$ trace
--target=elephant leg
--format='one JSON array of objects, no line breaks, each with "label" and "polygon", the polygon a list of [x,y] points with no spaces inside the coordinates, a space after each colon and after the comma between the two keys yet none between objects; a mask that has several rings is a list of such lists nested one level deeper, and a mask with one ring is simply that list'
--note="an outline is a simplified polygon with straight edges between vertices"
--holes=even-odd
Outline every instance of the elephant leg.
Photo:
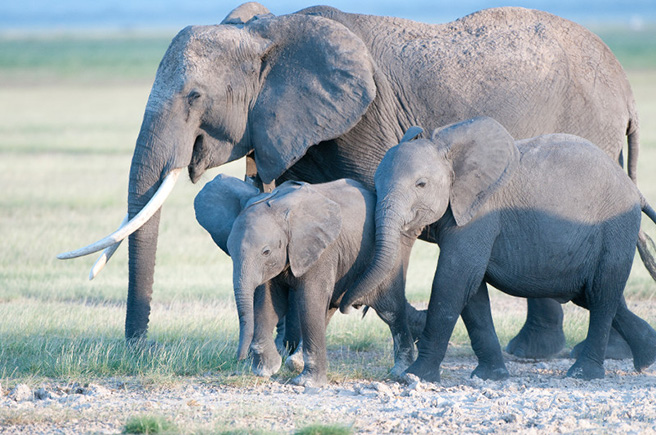
[{"label": "elephant leg", "polygon": [[285,323],[283,341],[282,340],[283,347],[289,354],[293,354],[301,341],[301,329],[296,298],[296,292],[290,291],[287,301],[287,313],[284,319]]},{"label": "elephant leg", "polygon": [[[287,358],[285,362],[285,366],[291,371],[299,373],[303,371],[304,367],[303,354],[303,340],[301,339],[298,345],[293,353]],[[326,327],[337,309],[333,308],[328,311],[326,318]],[[300,330],[300,324],[299,326],[299,332]]]},{"label": "elephant leg", "polygon": [[[615,328],[615,325],[611,329],[608,344],[606,350],[605,359],[625,359],[632,358],[633,354],[629,344]],[[569,355],[573,358],[578,358],[585,344],[585,340],[574,346]]]},{"label": "elephant leg", "polygon": [[598,304],[590,304],[590,316],[588,332],[584,347],[579,357],[568,371],[566,376],[589,380],[592,379],[599,379],[604,377],[604,369],[603,364],[605,351],[607,344],[613,318],[613,314],[610,307],[606,306],[602,307]]},{"label": "elephant leg", "polygon": [[504,362],[498,338],[496,334],[491,313],[487,286],[485,282],[482,282],[477,292],[472,296],[462,312],[461,316],[466,327],[469,335],[472,347],[478,359],[478,365],[471,375],[471,377],[476,376],[485,380],[489,379],[496,380],[508,379],[509,375]]},{"label": "elephant leg", "polygon": [[291,371],[297,373],[302,372],[304,368],[303,353],[303,342],[302,339],[292,354],[288,356],[285,362],[285,366]]},{"label": "elephant leg", "polygon": [[415,342],[418,340],[425,327],[427,310],[417,310],[413,305],[406,301],[406,310],[405,308],[408,323],[412,336]]},{"label": "elephant leg", "polygon": [[[302,348],[304,367],[302,372],[291,381],[296,385],[315,387],[324,385],[327,381],[326,312],[329,301],[328,292],[304,288],[295,292],[303,342]],[[325,297],[316,297],[322,295]]]},{"label": "elephant leg", "polygon": [[[445,356],[449,341],[458,318],[467,303],[466,294],[474,293],[463,287],[462,279],[457,279],[452,273],[442,273],[442,268],[438,267],[434,280],[426,318],[426,325],[418,342],[418,357],[405,372],[416,376],[423,380],[431,382],[440,382],[440,366]],[[458,264],[457,260],[449,264]],[[438,261],[439,265],[446,262]],[[440,258],[444,255],[442,251]]]},{"label": "elephant leg", "polygon": [[286,316],[279,319],[278,323],[276,325],[276,333],[275,344],[277,349],[280,354],[286,354],[287,350],[284,342],[285,336]]},{"label": "elephant leg", "polygon": [[280,319],[284,318],[287,307],[287,297],[288,289],[272,283],[267,283],[256,288],[254,298],[254,317],[255,321],[253,339],[251,345],[251,349],[253,358],[252,365],[252,370],[255,375],[268,377],[278,372],[282,363],[282,359],[277,349],[273,336],[273,331]]},{"label": "elephant leg", "polygon": [[518,334],[509,343],[506,348],[506,352],[522,358],[542,359],[552,357],[562,350],[565,344],[565,337],[563,331],[563,313],[561,304],[552,299],[527,299],[528,308],[526,321]]},{"label": "elephant leg", "polygon": [[414,362],[416,355],[416,351],[413,337],[410,330],[407,320],[405,297],[401,293],[401,298],[396,298],[396,300],[388,300],[383,304],[377,303],[372,305],[377,314],[389,327],[392,335],[394,352],[394,365],[390,373],[395,378],[401,378],[404,371]]},{"label": "elephant leg", "polygon": [[648,367],[656,361],[656,331],[645,321],[630,311],[626,305],[623,297],[619,305],[613,322],[613,326],[626,341],[632,352],[634,361],[634,366],[638,372]]},{"label": "elephant leg", "polygon": [[584,346],[574,365],[567,371],[567,376],[585,379],[592,379],[603,378],[605,374],[603,364],[612,324],[619,310],[620,315],[615,323],[620,333],[626,334],[626,338],[632,336],[633,327],[623,300],[623,291],[631,269],[631,264],[625,264],[624,259],[609,255],[600,259],[597,266],[597,271],[579,297],[571,301],[590,310],[588,332]]}]

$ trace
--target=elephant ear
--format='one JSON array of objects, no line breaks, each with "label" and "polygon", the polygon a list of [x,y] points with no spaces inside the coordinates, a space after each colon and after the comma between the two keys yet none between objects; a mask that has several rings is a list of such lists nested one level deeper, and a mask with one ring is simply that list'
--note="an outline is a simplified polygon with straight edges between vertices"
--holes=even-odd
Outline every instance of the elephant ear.
[{"label": "elephant ear", "polygon": [[400,139],[400,143],[407,142],[412,140],[418,136],[423,133],[423,129],[421,127],[417,126],[411,126],[405,133],[401,140]]},{"label": "elephant ear", "polygon": [[250,199],[260,194],[257,188],[239,179],[220,174],[205,185],[195,198],[194,205],[196,219],[203,228],[208,231],[216,244],[228,255],[227,241],[233,226],[234,221]]},{"label": "elephant ear", "polygon": [[264,6],[256,2],[248,2],[242,4],[230,12],[223,20],[220,24],[243,25],[253,19],[257,19],[272,16],[269,10]]},{"label": "elephant ear", "polygon": [[249,122],[256,163],[260,177],[266,183],[273,181],[303,156],[310,146],[341,136],[357,124],[375,97],[376,91],[374,80],[375,65],[363,41],[343,25],[335,21],[321,17],[302,15],[288,15],[274,18],[252,21],[246,28],[271,42],[263,58],[262,76],[263,80],[262,88],[251,112]]},{"label": "elephant ear", "polygon": [[454,176],[450,194],[450,204],[453,215],[458,226],[465,225],[474,217],[481,207],[510,177],[519,164],[519,152],[512,137],[504,127],[492,118],[481,117],[440,128],[433,133],[432,140],[438,145],[438,149],[446,153],[446,158],[451,164]]},{"label": "elephant ear", "polygon": [[[289,238],[288,248],[288,257],[291,270],[294,276],[299,277],[305,274],[319,259],[327,247],[335,241],[341,231],[342,223],[341,207],[308,185],[304,185],[294,195],[286,214]],[[293,196],[289,196],[290,201]]]}]

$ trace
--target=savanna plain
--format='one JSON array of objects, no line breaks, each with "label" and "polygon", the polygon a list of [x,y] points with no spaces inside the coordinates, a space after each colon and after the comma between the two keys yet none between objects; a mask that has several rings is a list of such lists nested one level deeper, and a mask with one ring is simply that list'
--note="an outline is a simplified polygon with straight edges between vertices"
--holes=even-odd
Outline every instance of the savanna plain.
[{"label": "savanna plain", "polygon": [[[458,323],[443,368],[443,382],[438,385],[417,382],[400,385],[387,375],[393,364],[390,331],[375,315],[335,315],[328,329],[329,386],[316,390],[289,385],[294,374],[285,368],[269,380],[251,376],[248,364],[235,362],[238,324],[231,283],[231,263],[194,220],[193,196],[220,171],[242,177],[245,162],[239,161],[208,172],[198,184],[180,182],[163,208],[148,345],[140,349],[128,348],[123,339],[127,282],[127,249],[123,245],[103,272],[91,283],[86,276],[95,258],[59,261],[55,255],[96,240],[115,228],[125,213],[129,164],[148,95],[159,62],[173,34],[150,35],[132,34],[0,36],[0,405],[0,433],[316,433],[393,432],[537,433],[556,432],[627,433],[656,432],[656,366],[636,374],[630,361],[606,361],[606,379],[588,382],[563,378],[571,363],[568,350],[586,336],[588,314],[570,303],[564,306],[567,347],[558,357],[544,361],[522,360],[506,355],[511,378],[501,383],[468,378],[476,363],[463,325]],[[656,202],[656,29],[648,26],[638,31],[612,27],[594,28],[624,64],[637,101],[641,122],[641,152],[639,162],[639,187],[652,205]],[[437,248],[420,242],[413,251],[406,292],[411,303],[426,306],[436,262]],[[656,327],[656,286],[637,257],[625,294],[631,309]],[[525,317],[526,302],[492,291],[493,315],[502,347],[519,331]],[[646,219],[642,227],[656,239],[656,227]]]}]

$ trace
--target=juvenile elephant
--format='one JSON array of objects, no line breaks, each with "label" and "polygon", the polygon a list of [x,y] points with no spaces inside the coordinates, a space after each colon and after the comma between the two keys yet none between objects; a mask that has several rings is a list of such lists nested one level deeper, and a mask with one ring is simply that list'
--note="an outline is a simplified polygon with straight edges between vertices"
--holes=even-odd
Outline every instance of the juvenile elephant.
[{"label": "juvenile elephant", "polygon": [[[281,361],[272,337],[273,329],[281,316],[285,315],[288,296],[296,299],[301,329],[304,370],[293,382],[297,384],[318,386],[326,382],[326,357],[325,328],[346,289],[366,267],[373,254],[375,233],[374,222],[375,196],[353,180],[342,180],[316,185],[287,181],[268,194],[259,194],[258,190],[235,178],[220,175],[202,189],[195,201],[196,216],[199,222],[211,235],[217,245],[232,257],[234,291],[240,319],[239,356],[245,358],[249,342],[253,357],[253,368],[256,374],[271,375],[278,371]],[[405,274],[413,239],[400,244],[397,261],[389,275],[365,300],[390,327],[394,343],[394,374],[400,375],[415,358],[414,340],[408,327],[404,290]],[[289,287],[293,296],[287,294]]]},{"label": "juvenile elephant", "polygon": [[[485,378],[502,378],[508,375],[491,318],[486,282],[515,297],[554,298],[562,303],[570,301],[590,310],[589,331],[583,350],[567,375],[588,379],[604,377],[603,361],[611,324],[629,344],[637,371],[652,364],[656,358],[656,332],[645,322],[629,311],[623,299],[623,291],[630,272],[639,235],[642,210],[656,223],[656,214],[626,174],[592,143],[573,135],[553,134],[515,142],[506,129],[493,119],[482,117],[437,129],[430,138],[401,143],[388,151],[375,173],[377,235],[377,260],[394,262],[394,253],[403,236],[413,237],[426,225],[441,248],[428,309],[426,325],[418,344],[418,358],[407,371],[429,381],[440,381],[439,369],[458,316],[463,318],[480,364],[472,374]],[[383,278],[385,265],[374,262],[359,282],[341,300],[342,311],[366,297],[367,289]],[[641,249],[640,253],[651,275],[656,278],[656,269],[652,254]]]},{"label": "juvenile elephant", "polygon": [[[388,148],[398,143],[406,129],[415,123],[431,129],[480,115],[495,116],[517,139],[557,132],[577,134],[600,146],[615,162],[622,162],[622,150],[628,139],[628,171],[635,178],[638,143],[638,123],[634,99],[625,73],[607,46],[596,36],[582,26],[544,12],[520,8],[499,8],[480,11],[450,23],[431,25],[396,18],[344,13],[331,7],[316,6],[285,16],[273,16],[263,7],[249,3],[238,8],[219,26],[188,26],[173,39],[160,64],[145,111],[131,164],[128,197],[128,224],[98,244],[60,256],[70,258],[111,247],[130,234],[129,255],[129,280],[125,334],[128,340],[145,336],[150,310],[161,204],[183,168],[195,183],[206,170],[249,154],[263,183],[297,180],[318,183],[349,177],[373,188],[373,173]],[[510,346],[511,351],[523,357],[543,357],[558,352],[564,344],[561,305],[546,300],[530,301],[526,326]]]}]

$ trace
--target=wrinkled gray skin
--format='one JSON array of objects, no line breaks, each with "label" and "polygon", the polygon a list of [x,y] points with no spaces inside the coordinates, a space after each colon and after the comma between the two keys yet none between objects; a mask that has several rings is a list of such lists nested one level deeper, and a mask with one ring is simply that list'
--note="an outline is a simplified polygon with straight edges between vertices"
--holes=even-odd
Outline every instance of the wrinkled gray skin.
[{"label": "wrinkled gray skin", "polygon": [[[279,371],[281,359],[273,339],[273,330],[279,319],[286,314],[289,298],[296,298],[302,338],[303,372],[292,381],[298,385],[319,386],[326,382],[326,356],[325,329],[345,290],[367,266],[373,255],[375,230],[374,221],[375,196],[353,180],[342,180],[316,185],[294,182],[283,183],[271,193],[259,195],[258,190],[235,178],[220,175],[202,189],[194,202],[198,221],[211,235],[216,244],[232,257],[234,290],[240,321],[239,357],[246,358],[249,345],[253,356],[253,371],[258,375],[269,376]],[[389,326],[393,336],[395,365],[391,372],[398,376],[415,360],[414,340],[406,320],[407,314],[417,314],[414,310],[406,314],[406,302],[404,293],[405,275],[413,240],[400,244],[395,270],[365,300]]]},{"label": "wrinkled gray skin", "polygon": [[[604,377],[603,361],[611,324],[629,344],[638,372],[656,361],[656,331],[628,310],[623,298],[623,291],[630,272],[639,235],[642,210],[655,222],[656,214],[621,168],[590,142],[572,135],[552,134],[516,142],[501,124],[490,118],[480,117],[436,130],[430,140],[422,139],[402,143],[388,151],[377,170],[375,177],[376,195],[377,246],[393,259],[395,247],[427,226],[440,247],[439,261],[434,279],[425,328],[418,343],[419,356],[407,371],[429,381],[440,381],[440,364],[458,316],[462,316],[479,362],[473,374],[485,379],[500,379],[508,376],[490,314],[487,283],[509,294],[522,297],[551,298],[563,303],[570,301],[590,310],[589,330],[584,347],[567,375],[587,379]],[[367,296],[367,288],[386,276],[368,273],[342,298],[342,308]],[[639,251],[652,276],[656,276],[653,254]],[[370,270],[381,270],[375,260]],[[387,260],[377,252],[376,259]]]},{"label": "wrinkled gray skin", "polygon": [[[175,168],[187,168],[192,182],[198,181],[205,170],[250,154],[263,183],[293,179],[316,183],[349,177],[373,188],[373,173],[387,149],[398,143],[407,127],[418,124],[430,129],[479,115],[493,115],[518,139],[545,133],[562,132],[580,135],[600,146],[614,161],[620,161],[623,145],[629,142],[628,170],[635,177],[638,126],[634,101],[628,81],[619,63],[599,38],[581,26],[543,12],[517,8],[488,9],[443,25],[429,25],[395,18],[343,13],[330,7],[312,7],[290,15],[274,17],[251,4],[230,15],[232,24],[186,27],[173,40],[161,62],[147,104],[130,171],[128,211],[132,218],[153,194],[165,175]],[[141,338],[146,333],[150,309],[160,213],[130,237],[126,338]],[[562,310],[557,303],[545,300],[529,303],[529,318],[510,350],[518,355],[540,357],[555,353],[563,347]]]}]

